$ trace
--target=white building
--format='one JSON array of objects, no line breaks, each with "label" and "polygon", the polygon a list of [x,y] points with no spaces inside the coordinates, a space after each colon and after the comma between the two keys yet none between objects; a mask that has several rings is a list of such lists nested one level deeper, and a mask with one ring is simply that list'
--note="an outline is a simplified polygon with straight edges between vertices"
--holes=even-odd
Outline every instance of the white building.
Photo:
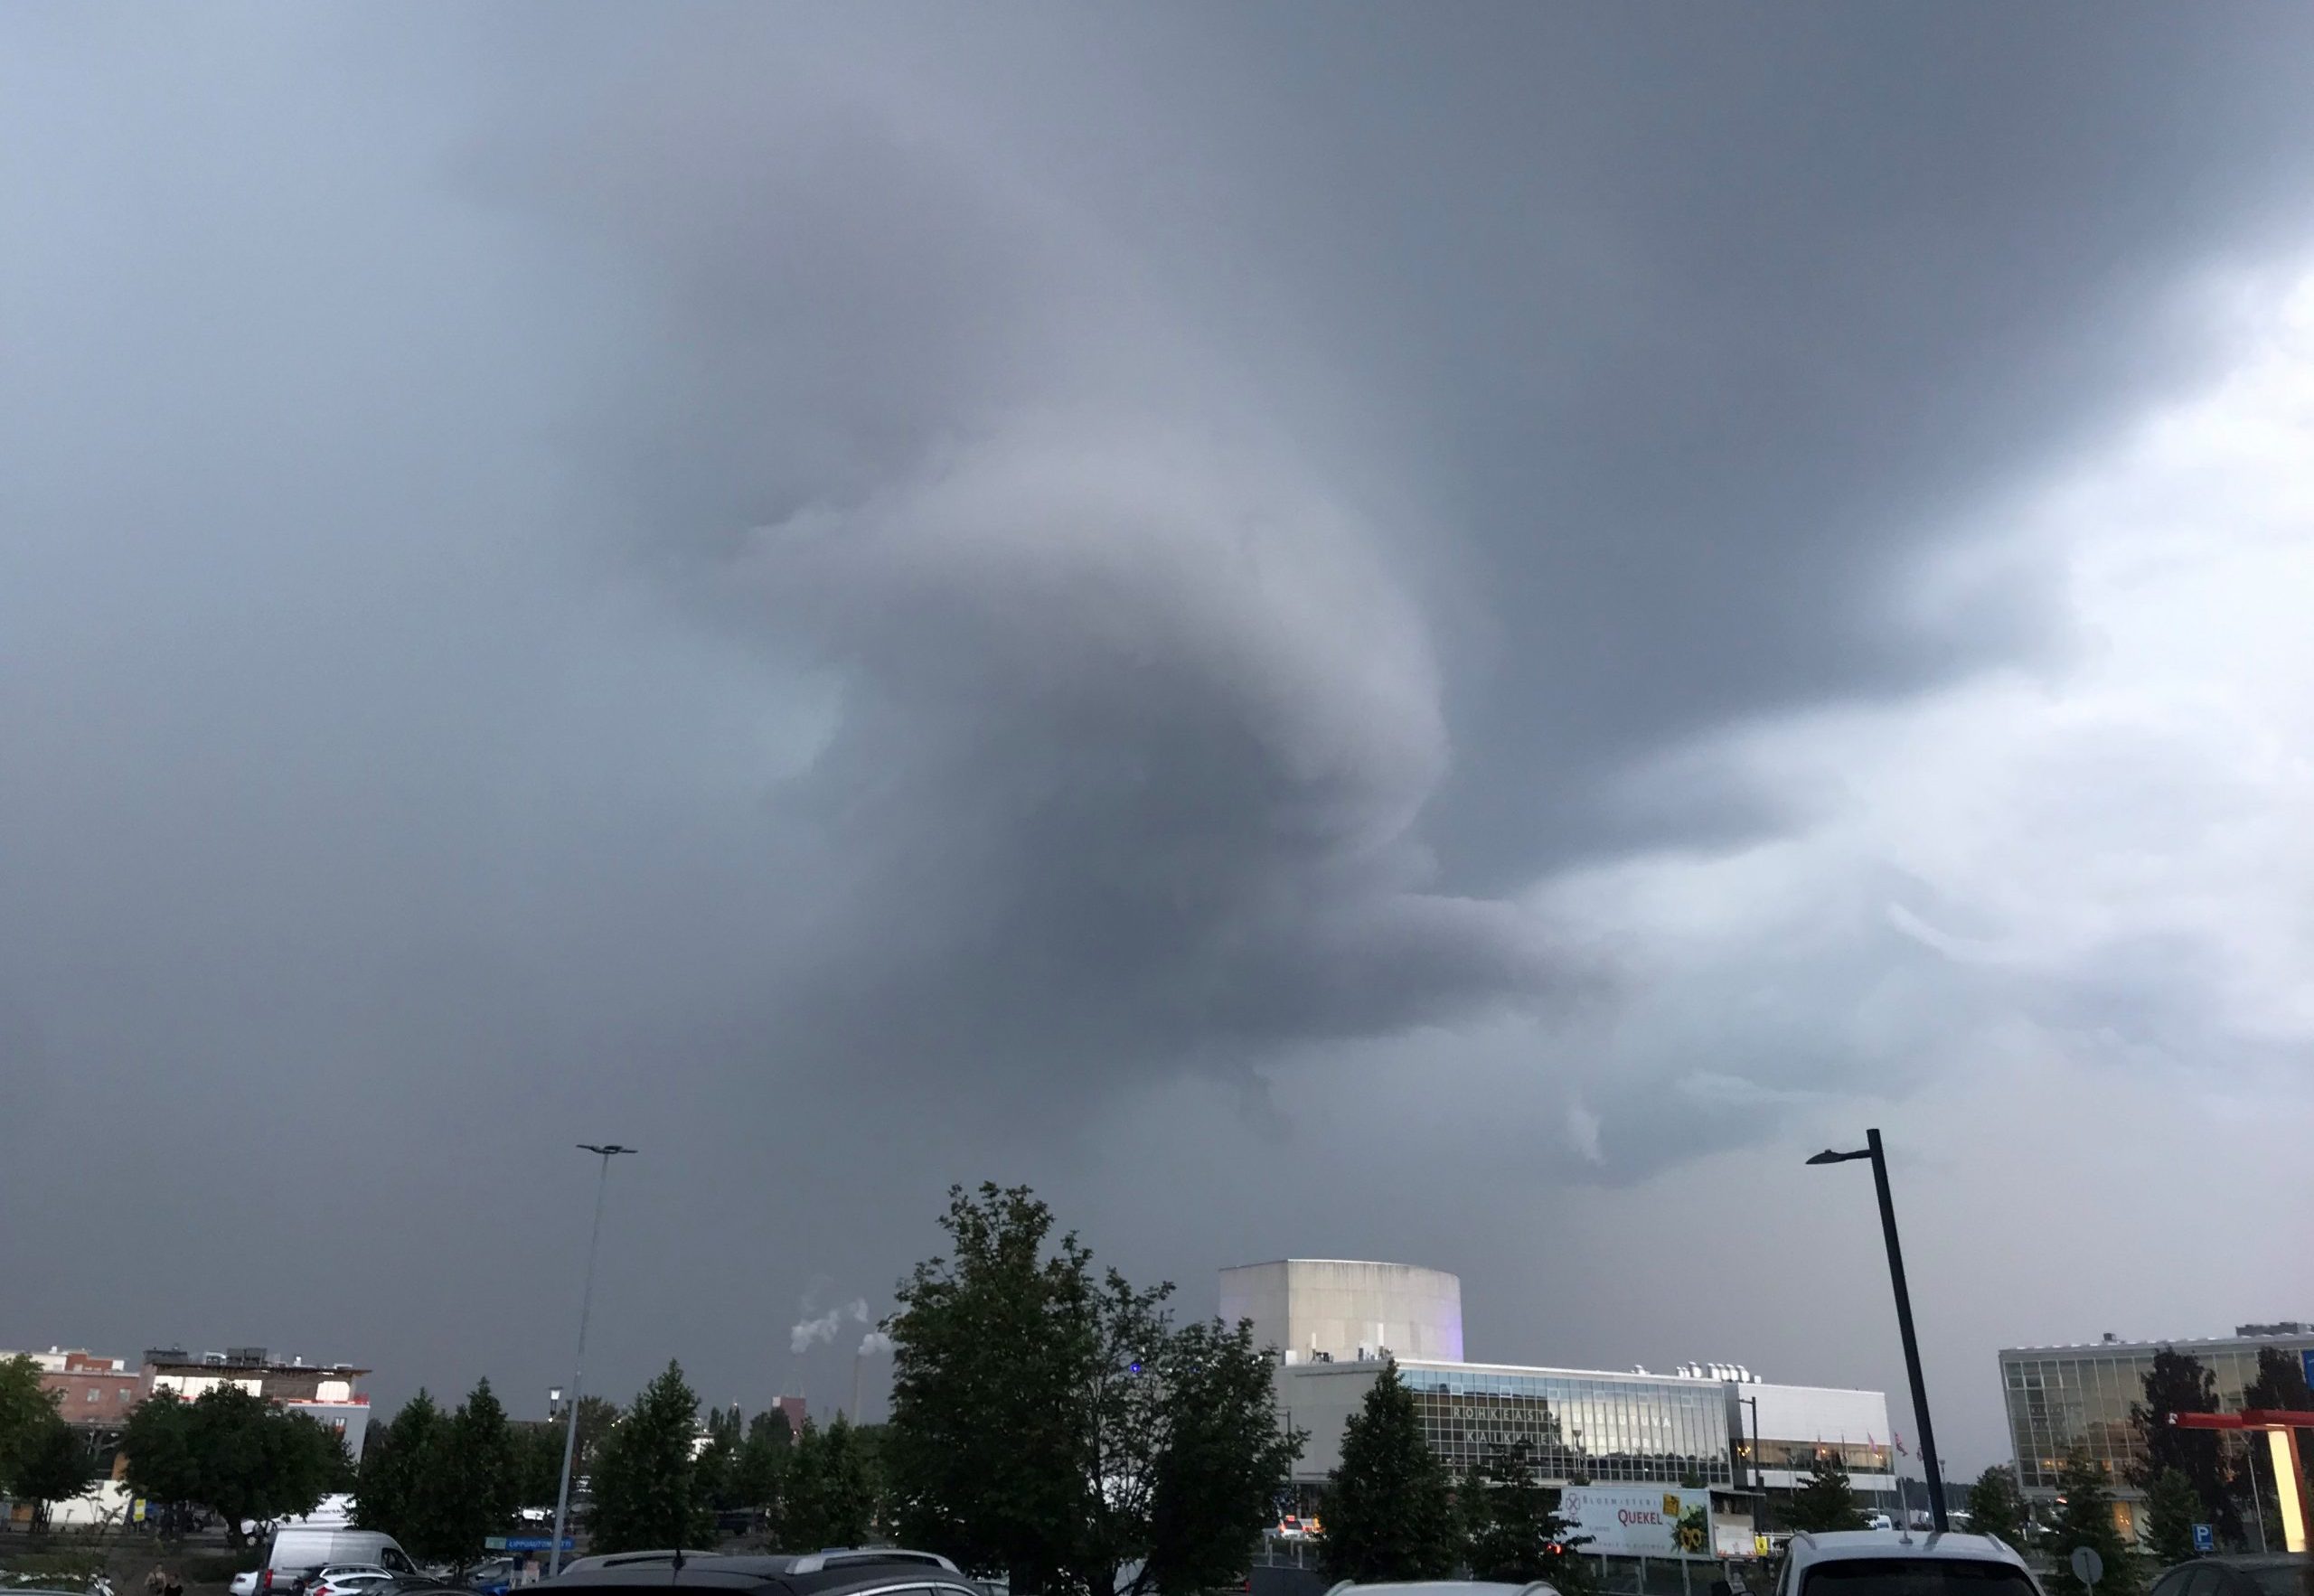
[{"label": "white building", "polygon": [[1450,1273],[1405,1265],[1356,1261],[1292,1259],[1222,1270],[1219,1300],[1224,1320],[1251,1319],[1256,1342],[1279,1348],[1278,1396],[1288,1422],[1309,1434],[1293,1475],[1298,1485],[1319,1485],[1339,1463],[1341,1432],[1387,1362],[1395,1359],[1434,1452],[1459,1471],[1522,1443],[1545,1483],[1703,1485],[1733,1497],[1761,1488],[1776,1495],[1792,1491],[1819,1455],[1839,1459],[1860,1496],[1892,1506],[1896,1493],[1886,1398],[1877,1392],[1767,1384],[1734,1365],[1691,1365],[1671,1375],[1464,1362],[1460,1280]]}]

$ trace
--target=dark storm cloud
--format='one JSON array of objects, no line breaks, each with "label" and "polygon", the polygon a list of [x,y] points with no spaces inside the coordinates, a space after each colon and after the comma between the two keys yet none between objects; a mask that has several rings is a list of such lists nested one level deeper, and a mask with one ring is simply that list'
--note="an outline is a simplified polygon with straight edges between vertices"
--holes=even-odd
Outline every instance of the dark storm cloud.
[{"label": "dark storm cloud", "polygon": [[[1614,1179],[1787,1122],[1794,1105],[1922,1083],[1942,1020],[1981,993],[1887,922],[1877,864],[1826,886],[1819,940],[1726,938],[1687,965],[1585,926],[1538,878],[1798,827],[1810,793],[1738,777],[1690,746],[1796,708],[1914,693],[2065,643],[2055,568],[2028,546],[1932,589],[1919,579],[1990,504],[2224,352],[2201,288],[2299,249],[2314,211],[2306,18],[2275,12],[1415,10],[1030,13],[582,8],[536,14],[10,12],[0,69],[8,374],[0,406],[0,1209],[56,1216],[0,1239],[1,1339],[310,1339],[434,1379],[551,1373],[573,1246],[560,1144],[612,1125],[658,1159],[625,1171],[608,1300],[688,1306],[699,1358],[753,1400],[814,1273],[864,1293],[928,1247],[922,1221],[949,1178],[1029,1176],[1098,1208],[1115,1247],[1192,1278],[1218,1249],[1303,1248],[1247,1218],[1369,1209],[1364,1170],[1390,1163],[1389,1217],[1339,1251],[1456,1249],[1598,1150]],[[611,1311],[600,1333],[617,1381],[666,1357],[665,1323]],[[336,1310],[384,1281],[500,1311]],[[84,1284],[74,1263],[90,1241],[118,1247],[134,1289]],[[2202,1003],[2166,986],[2144,1009],[2186,1047]],[[1284,1082],[1276,1113],[1229,1127],[1249,1071]],[[1143,1133],[1119,1190],[1101,1186],[1109,1150]],[[1891,996],[1834,1021],[1829,991]]]}]

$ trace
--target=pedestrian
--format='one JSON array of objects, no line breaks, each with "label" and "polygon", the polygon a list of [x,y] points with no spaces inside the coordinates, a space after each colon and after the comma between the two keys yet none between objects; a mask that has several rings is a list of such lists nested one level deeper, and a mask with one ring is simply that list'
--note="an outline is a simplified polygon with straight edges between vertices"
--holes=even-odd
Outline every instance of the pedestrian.
[{"label": "pedestrian", "polygon": [[163,1596],[184,1596],[183,1587],[179,1573],[173,1569],[166,1572],[163,1591]]},{"label": "pedestrian", "polygon": [[146,1578],[145,1586],[147,1596],[165,1596],[167,1576],[163,1567],[157,1563]]}]

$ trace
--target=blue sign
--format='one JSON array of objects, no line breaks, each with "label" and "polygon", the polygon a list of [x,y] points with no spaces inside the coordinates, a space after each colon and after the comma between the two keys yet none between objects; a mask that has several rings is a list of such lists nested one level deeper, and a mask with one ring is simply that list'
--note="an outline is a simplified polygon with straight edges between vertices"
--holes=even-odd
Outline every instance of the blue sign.
[{"label": "blue sign", "polygon": [[2192,1526],[2192,1536],[2194,1550],[2197,1554],[2210,1553],[2214,1548],[2214,1532],[2211,1525],[2205,1523],[2197,1523]]},{"label": "blue sign", "polygon": [[2314,1348],[2301,1349],[2301,1361],[2305,1375],[2309,1385],[2314,1386]]},{"label": "blue sign", "polygon": [[[485,1539],[484,1545],[486,1550],[516,1552],[550,1550],[554,1546],[552,1536],[522,1537],[509,1537],[493,1536]],[[561,1541],[561,1550],[568,1551],[575,1549],[575,1537],[566,1536]]]}]

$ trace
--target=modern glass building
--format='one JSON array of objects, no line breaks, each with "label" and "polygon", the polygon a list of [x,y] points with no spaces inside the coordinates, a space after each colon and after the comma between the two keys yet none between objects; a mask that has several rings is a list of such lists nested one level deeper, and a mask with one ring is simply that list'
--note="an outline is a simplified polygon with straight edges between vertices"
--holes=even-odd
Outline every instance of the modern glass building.
[{"label": "modern glass building", "polygon": [[1550,1481],[1586,1479],[1594,1483],[1650,1482],[1676,1486],[1687,1478],[1726,1488],[1734,1483],[1728,1408],[1722,1384],[1674,1378],[1481,1366],[1412,1363],[1400,1365],[1400,1376],[1413,1392],[1427,1442],[1439,1457],[1459,1471],[1524,1442],[1538,1473]]},{"label": "modern glass building", "polygon": [[2212,1371],[2221,1408],[2241,1409],[2244,1389],[2257,1380],[2260,1351],[2272,1348],[2295,1359],[2314,1346],[2314,1326],[2294,1322],[2267,1326],[2245,1326],[2233,1338],[2127,1343],[2112,1337],[2093,1344],[2002,1349],[1999,1360],[2014,1457],[2020,1482],[2029,1498],[2054,1500],[2067,1454],[2078,1444],[2106,1469],[2117,1497],[2126,1506],[2141,1498],[2129,1474],[2146,1456],[2130,1410],[2144,1400],[2143,1383],[2156,1352],[2166,1347],[2194,1356]]},{"label": "modern glass building", "polygon": [[1253,1320],[1256,1341],[1279,1348],[1278,1397],[1288,1422],[1309,1436],[1293,1474],[1298,1485],[1317,1487],[1338,1464],[1343,1428],[1388,1361],[1411,1392],[1429,1446],[1453,1470],[1466,1470],[1522,1445],[1544,1483],[1702,1485],[1730,1492],[1789,1492],[1819,1455],[1842,1459],[1859,1494],[1878,1505],[1895,1498],[1886,1400],[1881,1393],[1766,1385],[1729,1366],[1695,1366],[1667,1375],[1464,1363],[1462,1359],[1460,1281],[1439,1272],[1363,1261],[1285,1260],[1222,1272],[1222,1316]]}]

